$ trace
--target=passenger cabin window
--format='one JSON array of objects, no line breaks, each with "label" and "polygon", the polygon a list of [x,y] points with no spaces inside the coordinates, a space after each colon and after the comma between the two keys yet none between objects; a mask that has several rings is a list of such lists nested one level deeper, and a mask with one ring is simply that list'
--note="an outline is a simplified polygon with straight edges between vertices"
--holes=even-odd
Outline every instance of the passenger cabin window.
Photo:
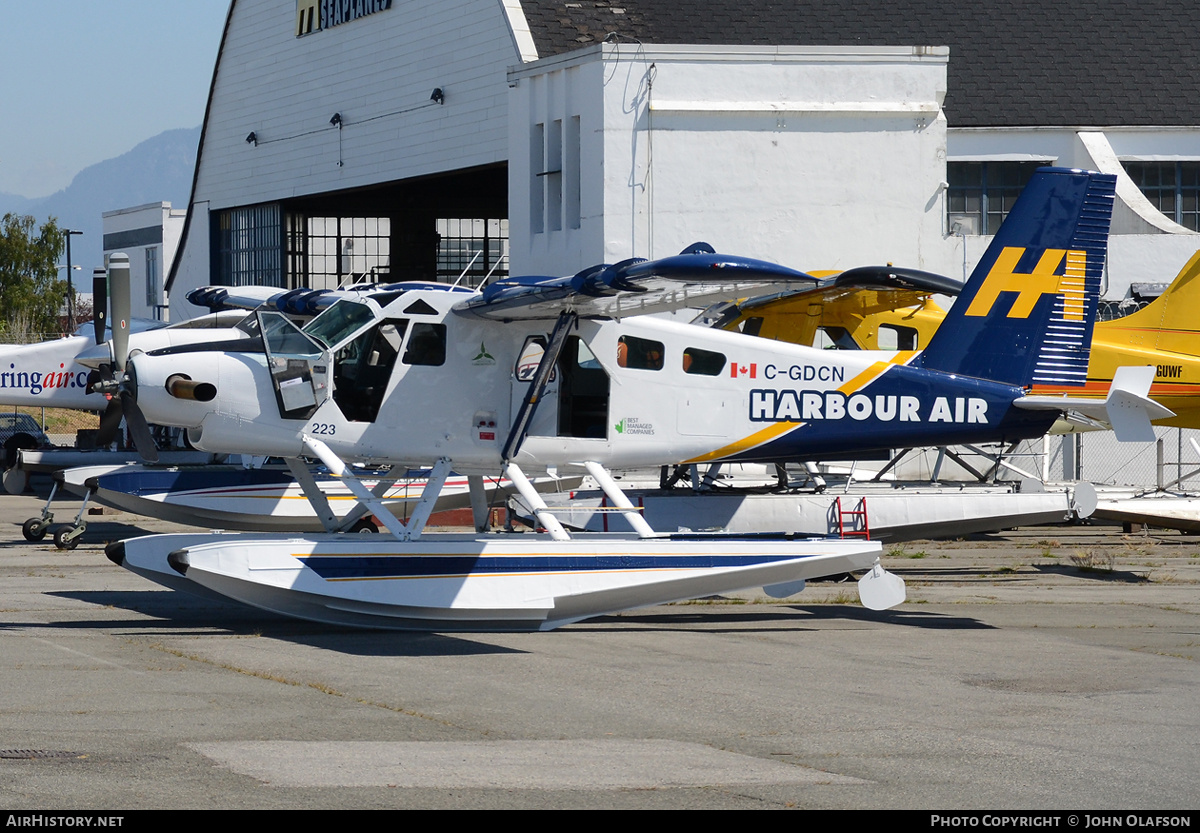
[{"label": "passenger cabin window", "polygon": [[617,363],[619,367],[635,369],[660,370],[664,367],[664,346],[661,342],[630,336],[623,336],[618,340],[617,351]]},{"label": "passenger cabin window", "polygon": [[411,336],[402,362],[409,365],[440,366],[444,364],[446,353],[446,324],[417,322],[412,325]]},{"label": "passenger cabin window", "polygon": [[880,326],[877,338],[878,350],[896,350],[909,351],[918,349],[918,331],[914,328],[896,325],[885,325]]},{"label": "passenger cabin window", "polygon": [[744,334],[754,336],[758,336],[765,320],[761,317],[749,317],[742,322],[740,330]]},{"label": "passenger cabin window", "polygon": [[685,374],[715,376],[722,372],[726,364],[726,358],[722,353],[689,347],[682,353],[682,364]]},{"label": "passenger cabin window", "polygon": [[839,327],[819,327],[814,338],[813,347],[820,349],[840,349],[857,350],[862,348],[854,340],[846,329]]}]

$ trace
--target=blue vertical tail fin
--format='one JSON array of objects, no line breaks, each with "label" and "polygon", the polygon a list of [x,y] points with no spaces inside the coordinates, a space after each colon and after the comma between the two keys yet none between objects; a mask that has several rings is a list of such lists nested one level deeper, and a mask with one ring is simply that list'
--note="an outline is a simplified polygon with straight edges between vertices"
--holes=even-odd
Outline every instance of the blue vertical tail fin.
[{"label": "blue vertical tail fin", "polygon": [[947,315],[915,364],[925,368],[1022,386],[1034,384],[1081,385],[1085,382],[1115,192],[1115,176],[1061,168],[1041,168],[1033,175]]}]

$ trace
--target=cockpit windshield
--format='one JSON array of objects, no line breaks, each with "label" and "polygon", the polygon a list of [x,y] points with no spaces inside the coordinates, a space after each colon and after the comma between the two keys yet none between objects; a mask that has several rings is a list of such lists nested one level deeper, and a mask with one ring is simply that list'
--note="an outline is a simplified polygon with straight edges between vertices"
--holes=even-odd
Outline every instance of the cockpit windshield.
[{"label": "cockpit windshield", "polygon": [[375,313],[370,305],[347,299],[341,299],[311,321],[303,329],[304,333],[318,340],[327,348],[334,347],[365,325],[375,320]]}]

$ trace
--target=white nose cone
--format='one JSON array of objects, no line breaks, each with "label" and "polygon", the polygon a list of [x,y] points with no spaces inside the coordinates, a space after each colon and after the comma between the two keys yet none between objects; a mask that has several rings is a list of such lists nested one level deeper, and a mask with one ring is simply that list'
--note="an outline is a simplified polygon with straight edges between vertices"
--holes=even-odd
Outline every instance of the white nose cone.
[{"label": "white nose cone", "polygon": [[858,581],[860,601],[866,607],[873,610],[886,610],[903,603],[906,598],[906,588],[901,578],[883,569],[877,559],[871,571]]}]

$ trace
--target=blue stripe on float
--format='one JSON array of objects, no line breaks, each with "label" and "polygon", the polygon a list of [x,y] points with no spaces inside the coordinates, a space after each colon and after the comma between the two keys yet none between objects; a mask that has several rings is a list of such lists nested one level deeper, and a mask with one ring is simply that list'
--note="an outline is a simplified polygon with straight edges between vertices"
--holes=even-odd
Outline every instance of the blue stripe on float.
[{"label": "blue stripe on float", "polygon": [[565,573],[674,569],[704,569],[763,565],[811,557],[801,554],[782,554],[778,556],[683,554],[679,555],[551,556],[522,555],[506,556],[408,556],[392,555],[370,556],[296,556],[308,567],[326,580],[392,578],[416,578],[488,574]]}]

